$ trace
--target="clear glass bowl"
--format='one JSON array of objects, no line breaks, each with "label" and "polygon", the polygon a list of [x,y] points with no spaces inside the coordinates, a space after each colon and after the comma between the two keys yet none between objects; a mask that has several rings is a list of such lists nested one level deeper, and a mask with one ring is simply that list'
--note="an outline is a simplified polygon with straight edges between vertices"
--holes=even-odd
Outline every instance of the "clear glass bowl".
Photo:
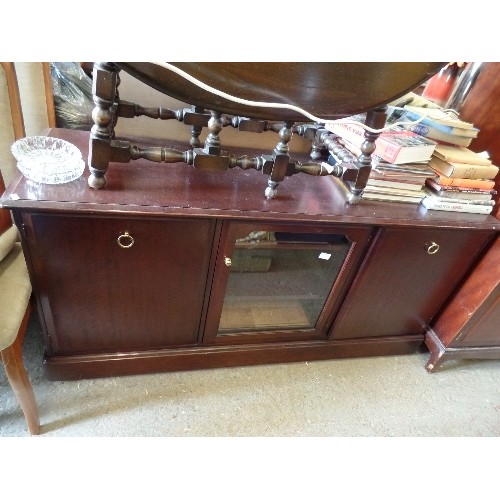
[{"label": "clear glass bowl", "polygon": [[69,182],[78,178],[83,174],[85,166],[80,150],[74,145],[64,140],[45,136],[34,136],[21,139],[17,141],[12,145],[11,150],[18,163],[17,166],[24,176],[33,181],[46,184],[57,184]]}]

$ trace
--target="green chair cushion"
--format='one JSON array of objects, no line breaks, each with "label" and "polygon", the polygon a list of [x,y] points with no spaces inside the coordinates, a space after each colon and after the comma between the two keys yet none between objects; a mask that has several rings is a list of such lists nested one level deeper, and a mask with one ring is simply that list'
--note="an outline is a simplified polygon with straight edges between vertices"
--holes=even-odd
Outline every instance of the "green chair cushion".
[{"label": "green chair cushion", "polygon": [[12,249],[15,243],[18,239],[18,232],[16,226],[12,226],[0,235],[0,261],[2,261],[9,253]]},{"label": "green chair cushion", "polygon": [[11,250],[0,263],[0,351],[10,346],[15,340],[17,335],[28,304],[30,299],[32,289],[24,256],[20,242],[15,242]]}]

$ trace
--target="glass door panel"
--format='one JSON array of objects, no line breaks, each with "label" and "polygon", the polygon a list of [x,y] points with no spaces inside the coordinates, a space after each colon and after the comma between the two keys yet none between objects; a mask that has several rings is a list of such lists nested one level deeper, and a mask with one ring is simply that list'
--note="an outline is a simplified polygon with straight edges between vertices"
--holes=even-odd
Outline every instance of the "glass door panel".
[{"label": "glass door panel", "polygon": [[319,319],[334,283],[345,261],[351,246],[345,235],[283,232],[273,231],[252,231],[243,237],[236,239],[231,262],[225,261],[230,270],[217,334],[281,330],[313,330]]},{"label": "glass door panel", "polygon": [[214,264],[214,270],[207,307],[203,338],[203,344],[224,344],[327,340],[332,324],[358,268],[361,259],[373,234],[373,227],[338,224],[259,222],[255,223],[231,220],[222,222],[220,233],[220,241]]},{"label": "glass door panel", "polygon": [[371,233],[370,228],[336,228],[313,225],[259,224],[227,222],[224,227],[218,255],[206,328],[205,342],[232,342],[251,337],[253,341],[324,338],[342,296],[344,284],[350,278],[352,270]]}]

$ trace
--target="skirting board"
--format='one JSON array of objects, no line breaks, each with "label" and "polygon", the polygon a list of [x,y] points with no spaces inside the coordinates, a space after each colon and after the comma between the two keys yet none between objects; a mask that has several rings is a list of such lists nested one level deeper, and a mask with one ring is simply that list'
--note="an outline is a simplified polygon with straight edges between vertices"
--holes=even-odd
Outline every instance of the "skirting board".
[{"label": "skirting board", "polygon": [[44,364],[47,377],[52,380],[62,380],[105,377],[159,372],[203,369],[294,362],[300,362],[352,357],[362,357],[409,354],[416,352],[424,341],[424,335],[404,335],[403,336],[310,342],[279,342],[272,344],[261,344],[229,346],[200,346],[129,353],[109,353],[75,356],[54,356],[45,358]]}]

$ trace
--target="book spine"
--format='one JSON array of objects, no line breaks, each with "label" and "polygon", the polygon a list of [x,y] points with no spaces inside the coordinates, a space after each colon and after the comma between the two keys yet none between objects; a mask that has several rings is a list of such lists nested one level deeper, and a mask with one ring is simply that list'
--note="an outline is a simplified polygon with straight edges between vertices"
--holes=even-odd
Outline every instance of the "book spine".
[{"label": "book spine", "polygon": [[426,196],[434,203],[460,203],[469,205],[472,204],[491,206],[495,206],[495,202],[492,200],[478,200],[474,199],[456,198],[446,198],[444,199],[438,195],[432,194],[434,193],[430,193]]},{"label": "book spine", "polygon": [[[473,138],[477,137],[479,130],[476,128],[465,128],[455,127],[438,123],[433,120],[429,118],[423,118],[419,123],[414,125],[422,125],[426,126],[431,127],[442,132],[442,133],[459,135]],[[406,110],[405,114],[399,120],[410,120],[415,121],[420,119],[420,115],[409,110]]]},{"label": "book spine", "polygon": [[454,203],[432,199],[428,197],[426,197],[421,200],[421,203],[425,208],[430,209],[445,211],[463,212],[483,214],[489,214],[493,211],[493,206],[482,205],[478,204],[458,203]]},{"label": "book spine", "polygon": [[377,192],[389,194],[395,194],[409,196],[418,197],[422,198],[427,194],[423,189],[417,190],[419,191],[414,190],[410,190],[402,188],[385,186],[380,186],[368,184],[365,188],[368,191],[373,192]]},{"label": "book spine", "polygon": [[471,187],[451,186],[445,186],[439,183],[431,178],[425,179],[425,185],[429,188],[434,190],[440,193],[456,193],[473,194],[488,195],[490,196],[498,194],[495,189],[483,189]]},{"label": "book spine", "polygon": [[414,164],[392,164],[379,162],[375,164],[374,169],[384,174],[401,174],[416,175],[420,177],[427,178],[436,177],[436,172],[427,164],[422,164],[422,168],[420,168]]},{"label": "book spine", "polygon": [[444,191],[446,192],[435,193],[436,195],[441,197],[444,199],[448,199],[452,198],[462,200],[466,199],[467,200],[475,200],[483,202],[484,201],[493,201],[492,205],[495,202],[492,200],[492,196],[493,195],[462,192],[450,192]]},{"label": "book spine", "polygon": [[419,204],[421,201],[421,197],[414,197],[394,195],[390,195],[382,193],[374,193],[363,191],[362,199],[366,200],[381,201],[389,201],[409,203]]},{"label": "book spine", "polygon": [[[346,141],[346,148],[358,156],[361,154],[360,148],[362,144],[366,139],[364,129],[353,124],[341,123],[337,123],[333,124],[328,124],[324,127],[345,141]],[[379,136],[375,142],[376,148],[372,156],[377,156],[390,163],[397,161],[397,157],[401,149],[401,147],[385,141],[383,136]]]},{"label": "book spine", "polygon": [[[438,119],[434,119],[430,117],[424,117],[419,123],[430,126],[435,127],[442,127],[442,130],[447,133],[452,133],[455,131],[467,131],[472,130],[477,134],[478,130],[470,123],[459,120],[453,120],[454,125],[449,125]],[[405,108],[405,117],[411,120],[415,121],[420,119],[422,115],[409,109]]]},{"label": "book spine", "polygon": [[430,127],[419,123],[415,125],[402,125],[405,129],[427,138],[435,141],[439,141],[447,144],[456,145],[465,147],[469,146],[473,139],[469,137],[462,137],[458,135],[451,134],[442,132],[434,129]]},{"label": "book spine", "polygon": [[491,165],[483,165],[445,161],[433,156],[431,159],[430,166],[439,173],[446,176],[472,179],[480,179],[491,180],[495,178],[498,173],[498,167]]},{"label": "book spine", "polygon": [[395,187],[414,191],[418,191],[422,189],[424,185],[423,183],[402,181],[384,179],[374,178],[369,177],[367,181],[367,185],[380,186]]},{"label": "book spine", "polygon": [[495,184],[493,180],[472,179],[456,178],[449,177],[443,176],[439,176],[437,180],[438,184],[445,186],[453,186],[475,188],[489,190],[493,189]]},{"label": "book spine", "polygon": [[467,164],[453,163],[452,166],[452,171],[449,177],[456,177],[470,179],[494,179],[498,173],[498,167],[494,166],[484,166]]},{"label": "book spine", "polygon": [[470,164],[480,166],[492,166],[493,164],[490,159],[478,154],[467,148],[459,146],[443,146],[437,145],[433,155],[445,162],[453,163]]},{"label": "book spine", "polygon": [[432,140],[438,144],[450,146],[456,146],[465,147],[469,146],[472,141],[472,139],[469,140],[463,143],[459,143],[458,141],[453,142],[448,140],[442,140],[435,138],[428,137]]}]

